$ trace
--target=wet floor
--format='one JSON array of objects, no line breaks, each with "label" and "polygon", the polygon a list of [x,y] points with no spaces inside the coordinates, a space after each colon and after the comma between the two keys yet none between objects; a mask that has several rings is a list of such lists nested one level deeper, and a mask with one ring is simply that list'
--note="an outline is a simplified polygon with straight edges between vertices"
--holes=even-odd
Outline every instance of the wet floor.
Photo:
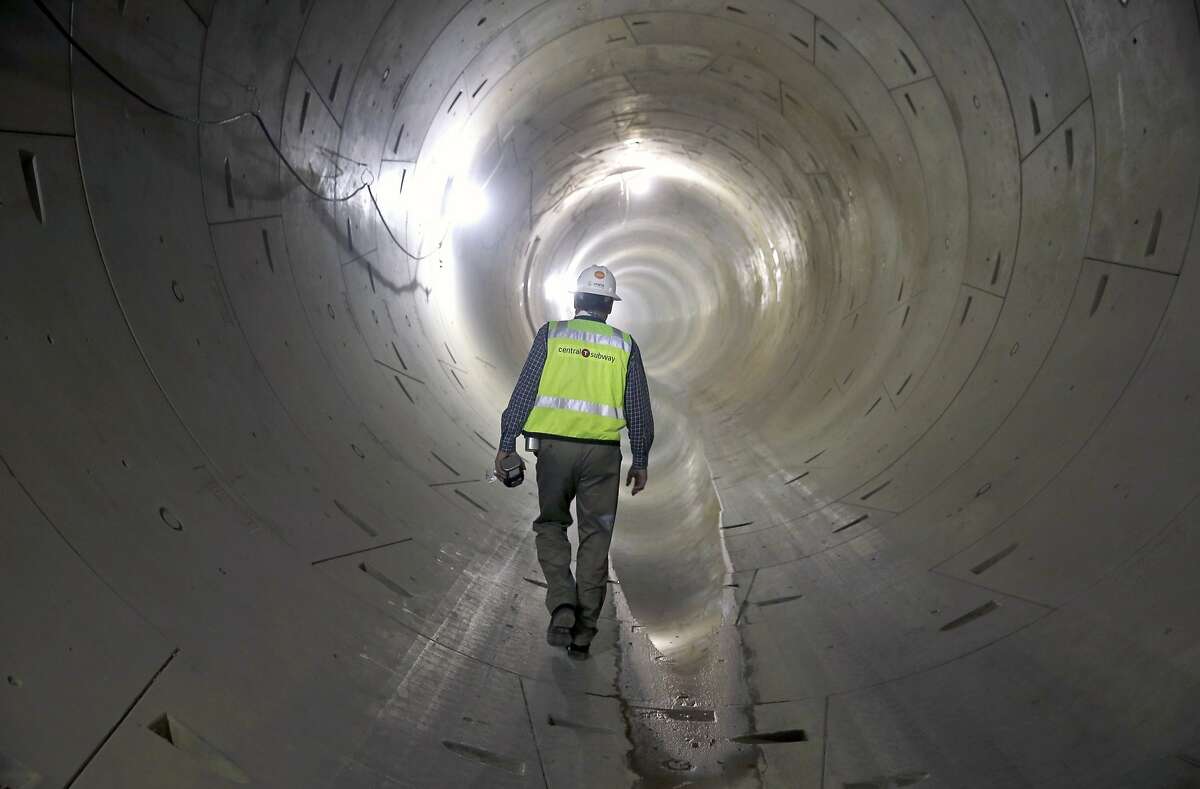
[{"label": "wet floor", "polygon": [[622,498],[613,550],[614,573],[621,586],[616,601],[622,628],[618,642],[618,690],[632,749],[628,760],[642,787],[761,787],[757,747],[732,741],[753,731],[749,693],[746,687],[742,646],[735,626],[736,602],[721,534],[721,507],[703,451],[678,400],[657,391],[655,461],[650,482],[643,495]]}]

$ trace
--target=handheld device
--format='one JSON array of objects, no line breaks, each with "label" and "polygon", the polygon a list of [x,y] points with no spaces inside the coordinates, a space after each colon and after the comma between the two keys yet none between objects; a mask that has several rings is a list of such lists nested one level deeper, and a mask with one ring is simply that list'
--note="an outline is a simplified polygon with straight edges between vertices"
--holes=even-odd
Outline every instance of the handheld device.
[{"label": "handheld device", "polygon": [[511,488],[519,486],[524,480],[524,473],[525,465],[523,459],[515,453],[502,459],[500,465],[500,469],[503,473],[499,477],[502,483],[507,487]]}]

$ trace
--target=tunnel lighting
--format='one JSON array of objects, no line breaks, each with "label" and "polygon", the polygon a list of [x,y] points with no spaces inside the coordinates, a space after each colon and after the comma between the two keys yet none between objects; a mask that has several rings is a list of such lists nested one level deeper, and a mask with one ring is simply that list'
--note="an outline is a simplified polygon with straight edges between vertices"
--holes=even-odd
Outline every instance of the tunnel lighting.
[{"label": "tunnel lighting", "polygon": [[569,316],[573,308],[573,294],[571,293],[577,277],[569,270],[561,270],[547,276],[543,284],[543,296],[557,314]]},{"label": "tunnel lighting", "polygon": [[629,194],[636,196],[643,196],[649,193],[652,187],[652,179],[648,176],[644,175],[629,180],[628,185]]},{"label": "tunnel lighting", "polygon": [[568,272],[560,271],[546,277],[543,286],[544,296],[549,300],[554,300],[560,297],[564,293],[568,291],[570,284],[570,276]]},{"label": "tunnel lighting", "polygon": [[460,227],[472,225],[481,220],[488,212],[489,204],[486,194],[480,186],[469,182],[452,183],[450,184],[445,217],[452,227]]}]

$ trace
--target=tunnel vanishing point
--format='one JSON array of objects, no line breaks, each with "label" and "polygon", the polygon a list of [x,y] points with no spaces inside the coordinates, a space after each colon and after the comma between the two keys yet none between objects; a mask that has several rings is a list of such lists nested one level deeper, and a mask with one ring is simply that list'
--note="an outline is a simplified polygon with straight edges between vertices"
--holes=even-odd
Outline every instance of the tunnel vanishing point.
[{"label": "tunnel vanishing point", "polygon": [[[93,0],[5,0],[0,10],[0,787],[144,788],[660,787],[1184,789],[1200,783],[1200,10],[1191,0]],[[610,266],[625,296],[612,318],[643,347],[659,425],[645,495],[621,498],[606,614],[590,660],[576,663],[545,644],[544,584],[533,551],[534,488],[487,484],[501,413],[537,326],[570,315],[568,285],[590,263]]]}]

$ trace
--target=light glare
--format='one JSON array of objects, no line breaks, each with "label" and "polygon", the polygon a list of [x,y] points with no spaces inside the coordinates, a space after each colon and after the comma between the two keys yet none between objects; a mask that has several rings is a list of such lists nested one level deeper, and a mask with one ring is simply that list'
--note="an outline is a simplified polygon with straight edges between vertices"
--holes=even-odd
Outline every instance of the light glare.
[{"label": "light glare", "polygon": [[475,184],[467,182],[452,183],[448,200],[446,217],[452,227],[460,227],[472,225],[478,222],[487,214],[489,207],[487,197],[482,188]]},{"label": "light glare", "polygon": [[543,287],[543,296],[559,314],[569,315],[572,308],[574,296],[572,292],[576,279],[568,270],[561,270],[546,277]]},{"label": "light glare", "polygon": [[650,177],[643,175],[643,176],[631,179],[628,185],[629,193],[635,196],[644,196],[651,191],[652,183]]}]

